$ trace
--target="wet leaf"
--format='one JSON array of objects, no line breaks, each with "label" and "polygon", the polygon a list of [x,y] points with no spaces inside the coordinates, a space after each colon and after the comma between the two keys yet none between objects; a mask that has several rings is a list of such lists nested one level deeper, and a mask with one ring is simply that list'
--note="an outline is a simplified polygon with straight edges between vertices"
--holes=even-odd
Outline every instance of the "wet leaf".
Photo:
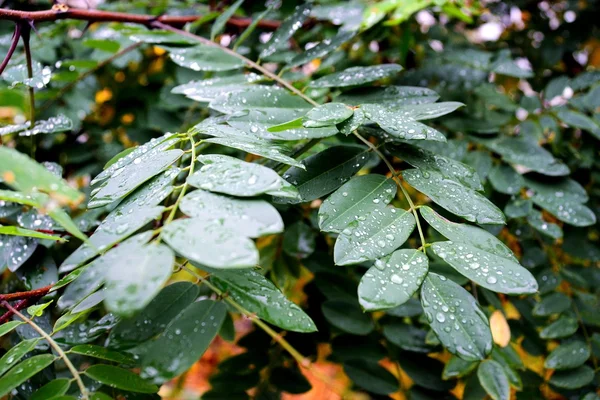
[{"label": "wet leaf", "polygon": [[368,214],[354,226],[344,229],[336,241],[334,249],[334,262],[338,265],[349,265],[377,259],[390,253],[402,245],[409,237],[415,226],[415,220],[411,212],[400,209],[386,207],[372,212]]},{"label": "wet leaf", "polygon": [[193,261],[211,268],[249,268],[258,265],[258,252],[253,242],[248,238],[237,234],[233,231],[217,225],[207,225],[200,219],[189,218],[176,220],[165,226],[162,231],[162,236],[166,243],[179,254]]},{"label": "wet leaf", "polygon": [[443,276],[429,272],[421,289],[421,301],[424,312],[432,328],[441,342],[447,350],[467,361],[475,361],[484,359],[492,350],[492,338],[488,319],[479,307],[476,301],[465,289]]},{"label": "wet leaf", "polygon": [[398,383],[396,378],[388,371],[377,363],[372,361],[358,360],[350,360],[344,363],[344,371],[353,382],[358,386],[370,392],[382,395],[387,395],[397,391],[398,389]]},{"label": "wet leaf", "polygon": [[239,0],[232,4],[223,12],[217,17],[211,27],[210,37],[212,41],[223,31],[228,20],[234,15],[237,10],[242,4],[245,0]]},{"label": "wet leaf", "polygon": [[158,392],[158,388],[156,385],[150,384],[136,374],[128,370],[116,366],[96,364],[86,369],[84,373],[90,378],[110,387],[138,393],[154,393]]},{"label": "wet leaf", "polygon": [[480,364],[477,371],[477,375],[480,383],[490,397],[494,400],[510,400],[510,389],[507,377],[502,367],[498,362],[491,360],[486,360]]},{"label": "wet leaf", "polygon": [[457,224],[445,219],[428,207],[422,207],[420,211],[422,216],[433,228],[452,241],[432,243],[432,251],[463,275],[480,285],[495,292],[511,294],[534,293],[538,290],[537,282],[530,272],[521,266],[516,258],[508,247],[495,237],[483,229],[463,224]]},{"label": "wet leaf", "polygon": [[327,103],[322,105],[321,105],[314,108],[307,113],[303,120],[303,125],[308,128],[314,128],[325,127],[335,125],[343,122],[350,118],[353,114],[353,109],[341,103]]},{"label": "wet leaf", "polygon": [[10,67],[5,70],[2,75],[3,80],[13,87],[22,84],[31,88],[40,89],[44,88],[51,80],[52,72],[49,67],[44,67],[39,61],[32,61],[32,76],[30,79],[29,76],[27,66],[24,62]]},{"label": "wet leaf", "polygon": [[374,328],[374,324],[369,314],[363,313],[357,303],[344,300],[327,300],[322,304],[321,308],[324,316],[330,324],[344,332],[345,332],[357,335],[367,335],[372,332]]},{"label": "wet leaf", "polygon": [[285,330],[300,332],[313,332],[317,330],[313,321],[295,304],[288,300],[272,282],[258,272],[251,270],[240,270],[238,271],[217,271],[211,277],[211,281],[221,290],[226,293],[248,311],[255,314],[262,319]]},{"label": "wet leaf", "polygon": [[14,389],[30,378],[35,375],[54,362],[56,358],[50,354],[41,354],[29,358],[19,363],[6,373],[0,380],[0,396],[4,396],[10,393]]},{"label": "wet leaf", "polygon": [[568,316],[563,315],[556,320],[545,327],[540,331],[540,337],[544,339],[556,339],[570,336],[574,334],[578,329],[578,323],[576,319]]},{"label": "wet leaf", "polygon": [[298,194],[296,189],[271,169],[258,164],[245,162],[232,157],[221,155],[200,155],[197,160],[204,164],[197,172],[186,179],[190,185],[209,191],[244,197],[249,197],[264,194],[270,194],[284,197],[297,198]]},{"label": "wet leaf", "polygon": [[374,310],[387,309],[404,304],[417,292],[428,271],[428,259],[424,254],[416,250],[397,250],[389,256],[375,261],[375,265],[369,269],[361,279],[358,289],[359,301],[364,310]]},{"label": "wet leaf", "polygon": [[4,270],[6,268],[14,272],[20,267],[32,256],[38,245],[37,239],[24,236],[0,235],[0,269]]},{"label": "wet leaf", "polygon": [[71,384],[70,380],[66,378],[60,378],[51,381],[40,388],[31,395],[30,400],[46,400],[57,396],[61,396],[65,394],[68,390]]},{"label": "wet leaf", "polygon": [[307,63],[317,58],[323,57],[329,54],[345,43],[351,40],[356,34],[356,32],[340,30],[337,35],[330,39],[325,39],[315,46],[294,57],[287,65],[287,69]]},{"label": "wet leaf", "polygon": [[209,300],[205,300],[193,303],[184,310],[173,320],[162,334],[148,346],[141,362],[142,366],[141,376],[157,384],[161,384],[179,375],[189,369],[204,353],[220,329],[226,314],[226,306],[222,303]]},{"label": "wet leaf", "polygon": [[32,230],[22,228],[14,226],[0,226],[0,237],[5,235],[8,236],[20,236],[32,238],[42,239],[63,242],[67,241],[62,237],[43,233]]},{"label": "wet leaf", "polygon": [[211,78],[197,81],[193,81],[174,87],[170,92],[177,94],[182,94],[193,100],[201,102],[209,102],[221,95],[243,88],[247,85],[260,81],[262,78],[258,75],[254,73],[227,76]]},{"label": "wet leaf", "polygon": [[347,146],[337,146],[331,147],[302,161],[305,169],[294,167],[289,169],[282,177],[296,187],[300,195],[301,200],[292,201],[287,199],[278,199],[278,201],[289,203],[294,203],[310,201],[326,195],[337,189],[363,167],[368,160],[368,154],[363,146],[345,145]]},{"label": "wet leaf", "polygon": [[263,59],[272,55],[278,51],[287,48],[289,39],[293,36],[296,31],[301,28],[304,22],[310,14],[312,6],[311,4],[303,4],[297,6],[291,14],[284,20],[280,26],[272,35],[264,48],[259,55],[259,58]]},{"label": "wet leaf", "polygon": [[181,211],[190,216],[206,221],[217,221],[225,228],[232,229],[248,237],[258,237],[283,231],[283,222],[277,210],[270,204],[263,200],[241,200],[215,194],[202,190],[196,190],[186,195],[182,200],[180,206]]},{"label": "wet leaf", "polygon": [[363,104],[376,104],[388,107],[392,109],[406,105],[433,103],[440,97],[435,91],[430,89],[421,87],[401,86],[387,86],[379,88],[365,88],[357,89],[341,94],[336,100],[346,104],[356,105]]},{"label": "wet leaf", "polygon": [[178,65],[196,71],[226,71],[239,69],[244,66],[244,61],[227,53],[218,47],[206,45],[200,45],[196,44],[195,46],[182,48],[172,47],[162,47],[169,52],[170,59]]},{"label": "wet leaf", "polygon": [[359,107],[363,110],[366,118],[376,123],[388,134],[393,138],[401,139],[420,140],[431,140],[445,142],[446,140],[445,136],[436,130],[425,125],[406,115],[401,111],[377,104],[363,104]]},{"label": "wet leaf", "polygon": [[328,232],[340,232],[351,224],[373,211],[385,207],[396,195],[396,184],[393,180],[382,175],[370,174],[355,177],[343,185],[326,199],[319,209],[319,225],[322,230]]},{"label": "wet leaf", "polygon": [[381,64],[377,65],[364,67],[351,67],[339,72],[330,74],[310,82],[309,86],[314,87],[343,87],[359,85],[395,76],[404,68],[397,64]]},{"label": "wet leaf", "polygon": [[545,368],[550,369],[563,370],[577,368],[584,364],[588,360],[591,355],[590,349],[586,343],[578,340],[566,344],[562,344],[551,352],[546,359],[544,364]]},{"label": "wet leaf", "polygon": [[549,380],[550,384],[556,387],[566,389],[571,389],[571,390],[580,388],[592,383],[594,376],[594,370],[586,365],[583,365],[578,368],[555,372]]},{"label": "wet leaf", "polygon": [[32,339],[24,340],[18,343],[4,354],[0,360],[0,376],[2,375],[18,362],[28,353],[34,350],[41,338],[34,338]]},{"label": "wet leaf", "polygon": [[118,352],[113,350],[109,350],[102,346],[95,345],[89,344],[79,345],[73,347],[69,350],[70,352],[86,356],[104,360],[116,362],[122,364],[135,364],[134,358],[127,354]]},{"label": "wet leaf", "polygon": [[501,193],[512,195],[513,194],[517,194],[525,184],[525,183],[521,175],[514,170],[511,166],[504,164],[494,166],[489,176],[490,183],[491,183],[495,190]]}]

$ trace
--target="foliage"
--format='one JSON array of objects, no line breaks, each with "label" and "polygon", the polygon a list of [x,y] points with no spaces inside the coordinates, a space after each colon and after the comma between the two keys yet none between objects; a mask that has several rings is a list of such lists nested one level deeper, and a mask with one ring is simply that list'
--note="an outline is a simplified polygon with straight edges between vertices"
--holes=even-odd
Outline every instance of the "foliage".
[{"label": "foliage", "polygon": [[[598,142],[600,135],[600,50],[597,39],[598,2],[510,2],[416,1],[269,3],[237,1],[221,9],[191,1],[107,2],[98,10],[71,10],[58,4],[44,23],[36,13],[0,13],[0,19],[16,21],[16,27],[3,21],[0,48],[9,55],[0,86],[0,219],[0,265],[3,269],[0,326],[5,353],[0,360],[0,395],[18,399],[151,399],[183,397],[184,376],[216,340],[235,341],[243,352],[221,361],[203,398],[279,398],[282,393],[307,393],[316,381],[324,381],[337,397],[360,391],[373,398],[441,399],[598,398],[600,252],[597,219],[600,209]],[[351,382],[343,389],[315,367],[327,360],[342,369]],[[503,28],[502,41],[483,40],[492,23]],[[161,16],[131,20],[110,12]],[[84,26],[105,11],[102,22]],[[17,10],[26,4],[8,1]]]}]

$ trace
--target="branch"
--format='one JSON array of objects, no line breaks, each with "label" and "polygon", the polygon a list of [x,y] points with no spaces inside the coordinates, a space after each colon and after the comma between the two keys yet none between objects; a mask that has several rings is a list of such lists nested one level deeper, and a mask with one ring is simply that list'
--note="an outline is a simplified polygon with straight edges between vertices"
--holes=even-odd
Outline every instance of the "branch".
[{"label": "branch", "polygon": [[[15,26],[15,32],[14,30],[12,41],[8,51],[4,59],[0,65],[0,75],[1,75],[8,64],[18,44],[18,42],[21,36],[21,25],[22,24],[18,23]],[[2,11],[1,9],[0,12]]]},{"label": "branch", "polygon": [[0,302],[5,301],[12,301],[20,299],[25,299],[40,298],[44,296],[49,292],[53,286],[52,284],[38,289],[24,292],[20,292],[5,294],[0,294]]},{"label": "branch", "polygon": [[[25,299],[16,303],[14,307],[6,307],[9,311],[0,316],[0,324],[1,324],[9,320],[14,314],[14,310],[20,310],[25,308],[34,303],[35,303],[35,301],[31,299]],[[2,304],[8,305],[8,303],[6,302],[2,302]]]},{"label": "branch", "polygon": [[[159,22],[171,26],[182,26],[186,24],[200,19],[204,17],[203,15],[184,16],[172,16],[164,15],[158,16],[138,14],[132,14],[97,10],[75,9],[56,7],[51,8],[53,9],[42,11],[24,11],[5,9],[0,9],[0,20],[7,20],[17,22],[28,21],[35,22],[49,22],[67,19],[80,20],[87,21],[91,23],[98,22],[116,22],[140,24],[149,27],[155,22]],[[228,20],[227,24],[231,26],[240,27],[246,27],[252,24],[252,18],[247,18],[233,17]],[[261,20],[258,24],[259,27],[273,30],[278,28],[281,22],[272,20]]]}]

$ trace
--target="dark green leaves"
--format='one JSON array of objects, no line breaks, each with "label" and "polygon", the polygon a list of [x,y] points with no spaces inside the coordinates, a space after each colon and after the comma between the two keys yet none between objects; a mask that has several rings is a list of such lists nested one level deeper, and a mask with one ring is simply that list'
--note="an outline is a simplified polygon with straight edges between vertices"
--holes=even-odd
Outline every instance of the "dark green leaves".
[{"label": "dark green leaves", "polygon": [[391,179],[381,175],[370,174],[355,177],[342,186],[335,192],[325,200],[319,209],[319,225],[322,230],[328,232],[340,232],[345,228],[376,209],[384,207],[396,196],[396,183]]},{"label": "dark green leaves", "polygon": [[579,368],[555,372],[550,379],[550,384],[556,387],[566,389],[577,389],[592,383],[594,376],[594,370],[586,365],[579,367]]},{"label": "dark green leaves", "polygon": [[355,32],[340,30],[336,36],[330,39],[326,39],[315,46],[294,57],[288,64],[286,68],[291,68],[312,61],[313,59],[322,57],[327,55],[351,39],[355,36]]},{"label": "dark green leaves", "polygon": [[477,375],[480,383],[490,397],[494,400],[510,400],[510,389],[507,377],[502,367],[498,362],[491,360],[486,360],[480,364],[477,371]]},{"label": "dark green leaves", "polygon": [[382,395],[390,394],[398,390],[398,386],[397,379],[388,371],[375,362],[371,361],[366,362],[363,360],[350,360],[344,363],[344,371],[353,382],[358,386],[370,392]]},{"label": "dark green leaves", "polygon": [[248,311],[254,313],[262,319],[285,330],[301,332],[313,332],[317,330],[313,322],[298,306],[288,300],[277,288],[274,284],[258,272],[251,270],[242,270],[238,271],[220,271],[214,274],[211,279],[218,288],[229,295]]},{"label": "dark green leaves", "polygon": [[150,384],[136,374],[128,370],[110,365],[104,365],[98,364],[90,367],[85,371],[85,375],[108,386],[128,391],[142,393],[156,393],[158,389],[157,385]]},{"label": "dark green leaves", "polygon": [[274,54],[274,53],[287,47],[288,41],[294,34],[297,30],[301,28],[303,23],[310,14],[311,8],[311,4],[303,4],[296,7],[293,13],[288,16],[282,23],[280,27],[275,31],[267,43],[265,48],[261,52],[259,56],[260,58],[264,58]]},{"label": "dark green leaves", "polygon": [[445,136],[436,130],[425,125],[408,116],[402,111],[375,104],[364,104],[360,106],[364,112],[366,118],[376,123],[393,139],[422,140],[446,141]]},{"label": "dark green leaves", "polygon": [[376,260],[374,266],[369,269],[362,278],[358,290],[359,301],[364,310],[372,310],[387,309],[401,305],[408,301],[419,288],[428,270],[428,259],[421,251],[412,250],[398,250],[383,259]]},{"label": "dark green leaves", "polygon": [[475,300],[465,289],[443,276],[432,273],[429,273],[421,289],[421,301],[426,316],[432,328],[443,345],[452,353],[467,361],[483,360],[492,348],[492,338],[487,317],[483,313]]},{"label": "dark green leaves", "polygon": [[397,75],[402,69],[401,65],[393,64],[383,64],[379,65],[366,67],[352,67],[336,73],[330,74],[311,82],[310,87],[343,87],[360,85]]},{"label": "dark green leaves", "polygon": [[368,154],[363,146],[335,146],[327,149],[302,161],[306,169],[294,167],[289,169],[282,177],[296,187],[300,195],[300,200],[293,200],[281,199],[282,202],[304,202],[314,200],[330,193],[338,188],[362,168],[368,160]]},{"label": "dark green leaves", "polygon": [[327,321],[335,327],[344,332],[351,333],[357,335],[367,335],[374,330],[374,324],[369,314],[363,313],[357,303],[339,299],[341,300],[329,300],[322,304],[322,312]]},{"label": "dark green leaves", "polygon": [[43,354],[41,355],[37,355],[27,359],[18,364],[5,374],[0,380],[0,396],[4,396],[10,393],[14,389],[30,378],[35,375],[54,362],[55,356],[48,354]]},{"label": "dark green leaves", "polygon": [[177,316],[160,336],[146,348],[145,354],[142,359],[142,369],[141,376],[159,384],[178,376],[189,368],[206,350],[218,332],[225,317],[226,309],[224,303],[208,300],[193,303]]},{"label": "dark green leaves", "polygon": [[238,69],[244,66],[244,61],[227,53],[221,49],[217,47],[206,45],[198,45],[191,47],[180,48],[170,47],[165,49],[169,51],[170,58],[177,64],[183,67],[191,69],[195,71],[225,71]]},{"label": "dark green leaves", "polygon": [[454,223],[445,219],[428,207],[421,207],[420,213],[431,226],[451,241],[433,243],[432,248],[435,253],[464,276],[493,291],[510,294],[533,293],[537,292],[537,282],[530,272],[523,268],[509,249],[495,237],[483,229],[472,226]]},{"label": "dark green leaves", "polygon": [[325,127],[335,125],[343,122],[350,118],[353,114],[353,109],[341,103],[327,103],[325,104],[314,108],[307,113],[303,120],[303,125],[308,128],[314,128]]},{"label": "dark green leaves", "polygon": [[545,368],[561,370],[576,368],[582,365],[587,361],[591,354],[589,347],[585,342],[579,341],[574,341],[569,343],[560,345],[549,354],[544,363]]}]

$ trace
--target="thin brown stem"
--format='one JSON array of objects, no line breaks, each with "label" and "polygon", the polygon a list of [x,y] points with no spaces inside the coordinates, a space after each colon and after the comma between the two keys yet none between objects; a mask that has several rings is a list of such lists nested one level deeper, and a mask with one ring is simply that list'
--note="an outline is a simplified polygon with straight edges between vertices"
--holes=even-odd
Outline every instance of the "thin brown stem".
[{"label": "thin brown stem", "polygon": [[16,23],[11,44],[5,57],[0,65],[0,75],[2,74],[9,62],[12,57],[17,46],[20,38],[21,36],[21,27],[20,23]]},{"label": "thin brown stem", "polygon": [[[20,310],[25,308],[34,303],[36,301],[33,299],[24,299],[16,303],[14,307],[12,307],[13,309]],[[6,322],[14,315],[13,311],[9,309],[9,310],[2,315],[0,317],[0,324]]]},{"label": "thin brown stem", "polygon": [[[31,51],[30,44],[30,37],[31,27],[25,22],[21,22],[22,26],[21,36],[23,39],[24,48],[25,52],[28,77],[32,81],[33,75],[33,67]],[[30,102],[30,125],[32,128],[35,124],[35,94],[34,89],[31,82],[28,85],[29,98]]]},{"label": "thin brown stem", "polygon": [[49,291],[53,286],[52,284],[47,286],[29,291],[23,292],[19,292],[4,294],[0,294],[0,301],[12,301],[20,299],[39,298],[44,297]]}]

